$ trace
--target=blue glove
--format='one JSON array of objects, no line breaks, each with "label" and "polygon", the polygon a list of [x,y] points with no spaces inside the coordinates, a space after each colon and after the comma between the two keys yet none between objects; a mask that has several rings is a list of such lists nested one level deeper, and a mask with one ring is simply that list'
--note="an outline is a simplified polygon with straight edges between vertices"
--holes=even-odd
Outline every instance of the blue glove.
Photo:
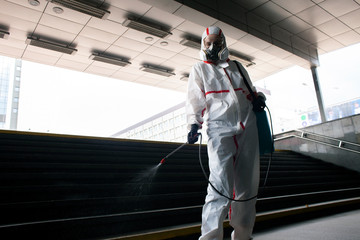
[{"label": "blue glove", "polygon": [[188,142],[189,144],[193,144],[198,141],[198,132],[197,134],[198,129],[198,125],[196,124],[192,124],[191,127],[191,129],[189,133],[188,134]]}]

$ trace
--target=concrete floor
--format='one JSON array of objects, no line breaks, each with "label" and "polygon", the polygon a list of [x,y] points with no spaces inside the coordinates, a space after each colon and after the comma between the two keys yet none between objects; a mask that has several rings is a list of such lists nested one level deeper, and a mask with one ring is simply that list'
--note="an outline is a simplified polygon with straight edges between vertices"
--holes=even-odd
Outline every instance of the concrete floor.
[{"label": "concrete floor", "polygon": [[[310,215],[289,218],[277,220],[271,220],[262,224],[256,223],[255,226],[253,236],[253,240],[360,240],[360,208],[355,206],[349,209],[343,210],[341,208],[331,211],[327,211]],[[170,238],[176,240],[195,240],[199,238],[199,234],[195,234],[190,236]],[[224,232],[224,240],[231,240],[230,236],[232,229],[227,227]]]},{"label": "concrete floor", "polygon": [[299,222],[279,227],[279,226],[265,230],[259,231],[260,232],[255,231],[253,235],[254,240],[360,240],[360,210],[355,210],[347,212],[341,213],[333,215]]}]

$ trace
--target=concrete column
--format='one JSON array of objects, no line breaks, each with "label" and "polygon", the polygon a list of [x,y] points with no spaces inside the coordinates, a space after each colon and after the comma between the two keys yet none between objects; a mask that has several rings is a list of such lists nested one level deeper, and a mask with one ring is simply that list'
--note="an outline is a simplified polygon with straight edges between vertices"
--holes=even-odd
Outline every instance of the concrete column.
[{"label": "concrete column", "polygon": [[322,123],[326,122],[325,108],[324,107],[322,96],[318,79],[317,67],[316,66],[312,66],[311,69],[314,85],[316,93],[318,104],[321,120]]}]

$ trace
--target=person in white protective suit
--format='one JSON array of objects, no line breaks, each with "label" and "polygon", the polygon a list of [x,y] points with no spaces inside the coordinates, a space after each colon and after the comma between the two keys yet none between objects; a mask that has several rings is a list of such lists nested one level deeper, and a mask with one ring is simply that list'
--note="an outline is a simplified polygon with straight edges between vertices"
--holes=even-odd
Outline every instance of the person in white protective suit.
[{"label": "person in white protective suit", "polygon": [[[210,173],[209,180],[215,188],[224,195],[237,200],[243,200],[251,198],[249,201],[241,202],[232,201],[222,196],[209,184],[205,201],[202,212],[202,223],[200,240],[213,240],[223,239],[223,222],[228,214],[230,220],[230,224],[234,229],[231,235],[233,240],[247,240],[251,238],[256,215],[255,204],[259,181],[259,150],[256,117],[252,109],[251,96],[234,62],[228,59],[229,53],[226,44],[225,36],[220,28],[213,26],[206,28],[202,36],[200,55],[202,61],[194,65],[189,76],[186,106],[187,121],[190,131],[188,135],[188,143],[193,144],[198,140],[197,132],[202,126],[205,118],[207,123],[208,151]],[[247,71],[240,65],[245,75]],[[249,83],[256,94],[255,88]]]}]

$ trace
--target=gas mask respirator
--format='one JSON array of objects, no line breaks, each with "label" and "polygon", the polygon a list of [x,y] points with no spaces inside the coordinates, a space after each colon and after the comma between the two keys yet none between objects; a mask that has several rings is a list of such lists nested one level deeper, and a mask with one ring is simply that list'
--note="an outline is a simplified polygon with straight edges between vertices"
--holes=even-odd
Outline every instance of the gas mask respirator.
[{"label": "gas mask respirator", "polygon": [[219,53],[221,52],[222,48],[216,45],[213,44],[215,43],[211,43],[211,46],[208,48],[202,51],[206,52],[205,53],[208,60],[215,61],[219,60]]},{"label": "gas mask respirator", "polygon": [[211,45],[206,49],[202,49],[200,52],[200,58],[205,61],[205,60],[214,62],[220,60],[226,60],[228,57],[228,51],[227,47],[223,47],[223,44],[217,44],[211,43]]}]

